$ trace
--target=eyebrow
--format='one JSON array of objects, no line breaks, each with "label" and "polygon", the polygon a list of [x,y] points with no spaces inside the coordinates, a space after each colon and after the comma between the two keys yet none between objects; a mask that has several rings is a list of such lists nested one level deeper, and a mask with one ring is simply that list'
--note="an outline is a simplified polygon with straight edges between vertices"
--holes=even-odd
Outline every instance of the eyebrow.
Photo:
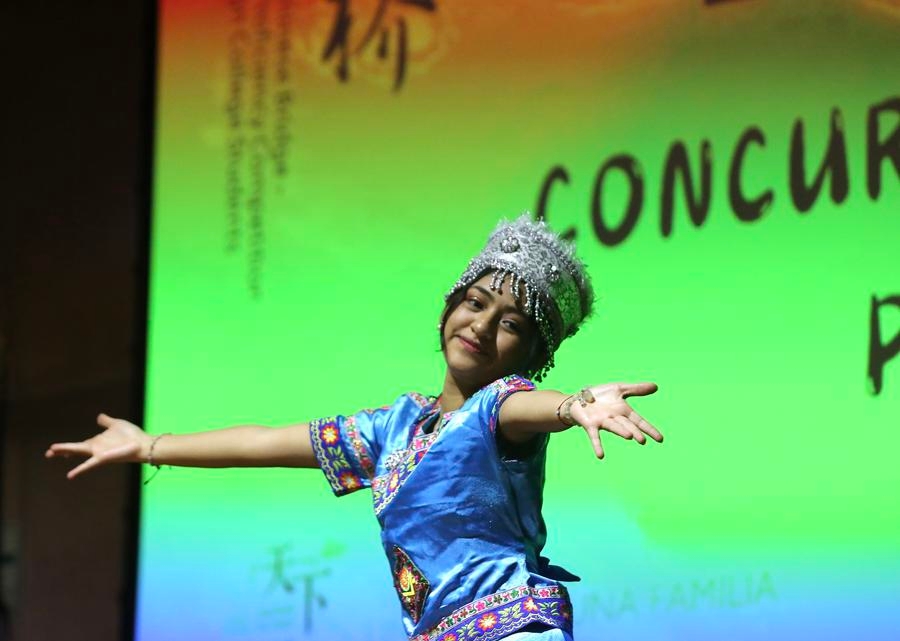
[{"label": "eyebrow", "polygon": [[[485,296],[490,300],[493,301],[495,297],[494,293],[480,285],[472,285],[472,288],[477,290]],[[505,312],[513,312],[523,316],[526,314],[516,306],[508,305],[502,310]]]}]

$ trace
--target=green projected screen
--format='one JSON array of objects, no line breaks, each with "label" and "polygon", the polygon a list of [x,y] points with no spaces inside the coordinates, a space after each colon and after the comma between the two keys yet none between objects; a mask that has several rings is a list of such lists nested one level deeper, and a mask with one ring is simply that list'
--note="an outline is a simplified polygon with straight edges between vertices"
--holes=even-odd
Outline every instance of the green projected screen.
[{"label": "green projected screen", "polygon": [[[438,393],[444,374],[436,327],[445,294],[499,219],[528,210],[574,238],[598,291],[595,316],[561,350],[543,388],[571,391],[596,382],[653,380],[661,391],[634,406],[666,434],[666,444],[643,447],[605,436],[606,459],[598,462],[580,429],[551,437],[544,512],[549,531],[546,556],[583,577],[570,586],[578,641],[641,639],[889,639],[900,631],[900,155],[900,1],[808,2],[671,0],[518,2],[359,0],[233,0],[229,2],[161,1],[145,426],[151,433],[196,431],[239,424],[283,425],[390,403],[404,392]],[[400,611],[367,491],[336,500],[318,470],[201,470],[166,468],[142,493],[136,639],[251,641],[402,639]]]}]

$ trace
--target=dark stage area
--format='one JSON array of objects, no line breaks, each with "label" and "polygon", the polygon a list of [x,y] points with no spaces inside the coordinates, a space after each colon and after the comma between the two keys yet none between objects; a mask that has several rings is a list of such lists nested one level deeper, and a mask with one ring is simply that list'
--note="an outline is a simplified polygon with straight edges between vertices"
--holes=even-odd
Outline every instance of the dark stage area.
[{"label": "dark stage area", "polygon": [[0,637],[5,641],[41,641],[55,639],[110,641],[130,635],[133,589],[132,584],[138,469],[118,466],[73,482],[66,481],[64,464],[42,458],[49,441],[82,439],[93,431],[98,409],[133,417],[140,411],[142,367],[146,229],[148,203],[155,11],[152,2],[6,3],[0,12],[7,85],[3,141],[5,202],[2,215],[2,293],[0,297],[0,440],[2,492],[2,622]]}]

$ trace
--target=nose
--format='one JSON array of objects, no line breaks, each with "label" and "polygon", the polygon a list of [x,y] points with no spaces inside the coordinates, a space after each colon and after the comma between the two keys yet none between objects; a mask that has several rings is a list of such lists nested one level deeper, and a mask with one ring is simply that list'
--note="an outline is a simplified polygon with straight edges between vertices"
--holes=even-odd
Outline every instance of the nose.
[{"label": "nose", "polygon": [[480,314],[474,318],[471,324],[471,328],[475,334],[480,340],[489,338],[491,333],[491,323],[486,314]]}]

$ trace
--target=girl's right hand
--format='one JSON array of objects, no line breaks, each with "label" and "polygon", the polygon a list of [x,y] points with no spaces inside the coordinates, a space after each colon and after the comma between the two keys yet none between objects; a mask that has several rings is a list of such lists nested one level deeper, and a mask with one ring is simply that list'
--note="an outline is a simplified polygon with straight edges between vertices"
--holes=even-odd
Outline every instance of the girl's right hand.
[{"label": "girl's right hand", "polygon": [[116,462],[142,462],[146,460],[152,438],[137,426],[127,421],[110,417],[101,413],[97,418],[97,423],[104,430],[91,438],[81,442],[71,443],[53,443],[45,453],[46,458],[77,456],[87,457],[87,459],[67,473],[67,478],[72,479],[82,473],[101,465]]}]

